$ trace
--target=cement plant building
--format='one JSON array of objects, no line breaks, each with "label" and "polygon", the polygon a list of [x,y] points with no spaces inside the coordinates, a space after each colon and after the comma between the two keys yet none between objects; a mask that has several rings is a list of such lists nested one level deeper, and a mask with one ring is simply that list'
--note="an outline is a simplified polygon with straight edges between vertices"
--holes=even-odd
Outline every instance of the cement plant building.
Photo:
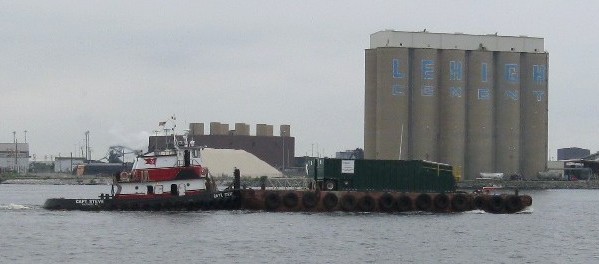
[{"label": "cement plant building", "polygon": [[[205,123],[190,123],[189,128],[189,141],[193,140],[197,146],[205,146],[209,148],[222,149],[234,149],[247,151],[271,166],[282,171],[285,171],[294,166],[295,138],[291,136],[291,126],[284,124],[279,127],[279,136],[273,136],[273,125],[267,124],[256,124],[255,129],[255,135],[250,135],[250,128],[249,124],[243,123],[235,123],[234,129],[230,129],[229,124],[217,122],[209,122],[209,134],[205,134]],[[149,138],[148,151],[161,150],[173,143],[171,136],[160,136],[156,135]]]},{"label": "cement plant building", "polygon": [[404,32],[387,30],[374,33],[370,37],[370,49],[365,50],[365,104],[364,153],[366,159],[421,159],[450,164],[457,168],[463,179],[474,179],[482,172],[503,172],[506,176],[517,174],[527,178],[534,178],[541,171],[546,171],[548,140],[548,55],[544,50],[544,39],[522,36],[477,35],[418,32]]}]

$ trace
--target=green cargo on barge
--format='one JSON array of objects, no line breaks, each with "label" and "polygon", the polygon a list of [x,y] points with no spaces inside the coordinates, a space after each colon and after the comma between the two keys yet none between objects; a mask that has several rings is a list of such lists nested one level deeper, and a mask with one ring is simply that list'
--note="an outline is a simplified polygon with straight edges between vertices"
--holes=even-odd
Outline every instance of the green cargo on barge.
[{"label": "green cargo on barge", "polygon": [[308,176],[314,179],[317,189],[331,191],[384,191],[407,192],[433,192],[437,193],[452,192],[456,191],[456,185],[452,165],[445,164],[421,160],[355,160],[324,158],[315,158],[308,161],[306,168]]}]

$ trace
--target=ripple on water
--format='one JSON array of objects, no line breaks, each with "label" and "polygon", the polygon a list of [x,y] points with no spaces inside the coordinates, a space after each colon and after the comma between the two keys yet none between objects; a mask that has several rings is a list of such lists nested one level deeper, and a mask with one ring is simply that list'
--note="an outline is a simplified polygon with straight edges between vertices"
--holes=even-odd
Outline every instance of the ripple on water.
[{"label": "ripple on water", "polygon": [[305,212],[289,213],[274,213],[249,211],[171,212],[90,212],[47,211],[41,208],[46,196],[83,197],[96,197],[105,187],[57,186],[12,186],[0,185],[0,249],[1,259],[16,263],[154,263],[175,262],[261,263],[472,263],[487,261],[495,263],[596,263],[599,257],[592,246],[599,244],[598,228],[595,222],[599,217],[599,211],[593,208],[599,201],[599,191],[567,190],[533,192],[534,208],[515,215],[497,215],[476,211],[452,214],[408,213],[384,214],[380,213],[358,214],[340,212],[322,213]]},{"label": "ripple on water", "polygon": [[0,210],[24,210],[35,209],[34,206],[28,205],[24,205],[11,203],[7,205],[0,205]]}]

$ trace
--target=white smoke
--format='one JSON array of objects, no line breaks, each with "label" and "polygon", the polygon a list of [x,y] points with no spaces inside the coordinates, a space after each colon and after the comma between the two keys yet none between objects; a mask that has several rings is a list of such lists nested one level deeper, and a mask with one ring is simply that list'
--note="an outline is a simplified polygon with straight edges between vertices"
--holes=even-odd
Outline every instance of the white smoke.
[{"label": "white smoke", "polygon": [[139,150],[143,152],[147,151],[149,137],[152,133],[145,131],[131,132],[127,132],[122,128],[116,124],[107,132],[111,135],[112,139],[111,138],[112,145],[119,145],[124,146],[133,150]]}]

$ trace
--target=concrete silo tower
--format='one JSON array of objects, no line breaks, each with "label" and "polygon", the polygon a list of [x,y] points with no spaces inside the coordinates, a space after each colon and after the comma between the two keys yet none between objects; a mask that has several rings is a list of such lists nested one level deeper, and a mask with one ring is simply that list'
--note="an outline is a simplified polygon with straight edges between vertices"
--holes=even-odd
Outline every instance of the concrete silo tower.
[{"label": "concrete silo tower", "polygon": [[365,157],[373,159],[423,159],[445,163],[461,168],[464,178],[476,178],[482,172],[501,172],[507,175],[518,174],[528,178],[535,177],[538,172],[545,170],[547,158],[547,87],[548,66],[542,38],[487,35],[452,34],[421,32],[406,32],[386,30],[371,34],[370,47],[365,54],[365,98],[364,143]]}]

